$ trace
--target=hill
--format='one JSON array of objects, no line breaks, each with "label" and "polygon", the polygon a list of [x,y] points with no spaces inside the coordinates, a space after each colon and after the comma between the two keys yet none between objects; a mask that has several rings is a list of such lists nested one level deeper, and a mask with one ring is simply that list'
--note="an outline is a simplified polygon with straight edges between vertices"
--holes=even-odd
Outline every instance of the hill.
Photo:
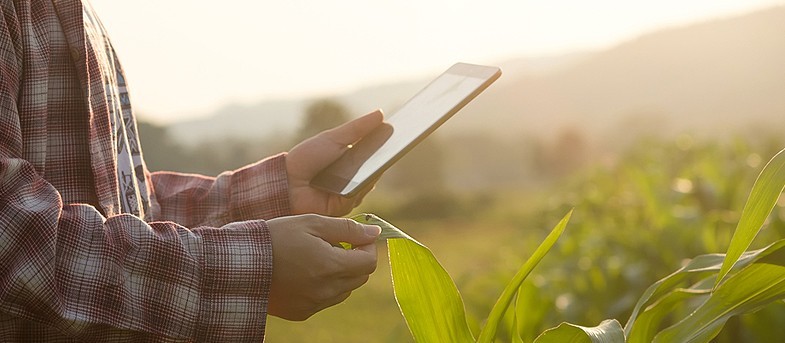
[{"label": "hill", "polygon": [[[248,104],[229,104],[205,117],[171,124],[168,128],[178,142],[190,145],[201,143],[193,137],[200,137],[204,140],[223,139],[230,136],[241,139],[249,139],[291,132],[299,126],[304,110],[312,99],[281,99],[279,100],[266,100]],[[388,114],[427,84],[435,76],[441,71],[435,71],[433,75],[426,76],[422,78],[364,87],[347,94],[339,94],[331,97],[347,106],[353,112],[359,115],[381,107]],[[499,63],[507,75],[538,74],[545,73],[578,60],[587,54],[582,52],[563,56],[532,58],[521,58]]]},{"label": "hill", "polygon": [[[719,135],[753,127],[785,127],[785,52],[785,7],[777,7],[740,16],[665,29],[638,37],[604,51],[536,59],[522,58],[500,63],[505,73],[498,82],[455,117],[441,132],[456,134],[467,131],[489,132],[499,136],[513,137],[522,136],[545,137],[573,127],[592,137],[605,137],[613,141],[623,141],[626,136],[652,133],[667,134],[687,131],[700,134]],[[175,124],[169,129],[179,141],[193,143],[193,137],[221,138],[229,135],[242,138],[289,132],[298,126],[303,108],[311,99],[295,99],[228,106],[203,119]],[[420,79],[370,87],[334,97],[359,114],[380,107],[389,112],[423,86],[433,75]]]},{"label": "hill", "polygon": [[785,62],[785,6],[742,16],[664,30],[642,36],[595,55],[565,70],[546,75],[507,75],[508,83],[489,92],[471,110],[477,113],[465,114],[462,124],[466,127],[476,127],[484,122],[482,113],[504,123],[504,128],[492,128],[497,134],[500,129],[508,132],[549,133],[566,126],[579,127],[595,135],[642,131],[656,131],[663,134],[685,131],[707,134],[720,134],[753,126],[783,126],[785,122]]}]

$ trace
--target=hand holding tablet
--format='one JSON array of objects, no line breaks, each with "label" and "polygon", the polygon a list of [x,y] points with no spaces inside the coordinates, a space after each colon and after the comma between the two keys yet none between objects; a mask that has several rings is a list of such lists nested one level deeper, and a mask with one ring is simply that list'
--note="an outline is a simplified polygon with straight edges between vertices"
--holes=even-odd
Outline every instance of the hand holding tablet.
[{"label": "hand holding tablet", "polygon": [[352,196],[362,190],[415,146],[429,135],[501,76],[501,70],[496,67],[457,63],[435,79],[408,101],[383,124],[364,138],[352,145],[343,156],[319,173],[311,182],[312,186],[344,196]]}]

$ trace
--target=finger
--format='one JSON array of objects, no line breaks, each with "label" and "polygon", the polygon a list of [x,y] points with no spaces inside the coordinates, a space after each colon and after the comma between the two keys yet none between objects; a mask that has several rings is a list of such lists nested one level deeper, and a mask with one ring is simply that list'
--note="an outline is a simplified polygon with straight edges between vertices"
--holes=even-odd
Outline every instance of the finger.
[{"label": "finger", "polygon": [[360,194],[350,197],[346,197],[338,195],[332,195],[328,201],[328,211],[325,213],[332,216],[344,216],[348,214],[355,208],[361,204],[364,198],[370,190],[370,189],[366,190],[362,190]]},{"label": "finger", "polygon": [[357,247],[352,250],[345,250],[338,252],[341,256],[341,262],[343,266],[341,275],[348,278],[365,276],[369,275],[375,271],[377,266],[377,256],[376,245],[373,243]]},{"label": "finger", "polygon": [[382,111],[378,109],[372,112],[334,128],[321,133],[325,138],[342,146],[347,146],[356,142],[368,134],[382,123],[383,119],[383,115]]},{"label": "finger", "polygon": [[348,291],[349,292],[342,293],[330,298],[325,300],[319,304],[319,308],[316,312],[320,311],[327,308],[338,304],[343,302],[344,301],[350,296],[352,292]]},{"label": "finger", "polygon": [[356,142],[382,123],[383,117],[381,110],[377,110],[368,114],[337,127],[323,132],[302,142],[290,150],[286,160],[287,166],[287,171],[293,179],[309,181],[314,176],[341,156],[347,149],[348,145]]},{"label": "finger", "polygon": [[369,279],[369,274],[347,277],[336,280],[330,296],[328,296],[319,302],[322,309],[335,305],[344,301],[351,295],[353,291],[365,284]]},{"label": "finger", "polygon": [[352,202],[352,208],[355,208],[361,204],[366,196],[375,189],[377,183],[381,176],[378,176],[372,180],[369,184],[362,189],[360,191],[353,199]]},{"label": "finger", "polygon": [[379,226],[362,224],[348,218],[335,218],[319,216],[316,220],[320,220],[310,229],[312,234],[320,238],[333,245],[343,242],[349,243],[353,246],[359,246],[374,243],[381,230]]},{"label": "finger", "polygon": [[345,278],[343,281],[345,283],[341,286],[348,292],[352,292],[365,284],[370,279],[368,274],[358,276]]},{"label": "finger", "polygon": [[377,251],[377,248],[375,243],[373,244],[369,244],[355,247],[355,250],[361,250],[373,255],[376,255]]},{"label": "finger", "polygon": [[351,212],[354,207],[355,199],[331,194],[329,199],[328,208],[327,214],[333,216],[344,216]]},{"label": "finger", "polygon": [[328,207],[329,209],[327,213],[334,216],[343,216],[351,212],[352,210],[360,205],[368,194],[375,189],[375,185],[379,178],[378,176],[367,186],[360,189],[359,193],[351,197],[347,197],[336,195],[331,196]]}]

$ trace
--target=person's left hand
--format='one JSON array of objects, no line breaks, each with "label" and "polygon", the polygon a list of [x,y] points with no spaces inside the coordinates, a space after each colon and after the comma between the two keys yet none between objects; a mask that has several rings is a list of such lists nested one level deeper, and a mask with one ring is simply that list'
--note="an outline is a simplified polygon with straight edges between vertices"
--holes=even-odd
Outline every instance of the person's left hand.
[{"label": "person's left hand", "polygon": [[289,181],[291,210],[293,215],[311,213],[332,216],[342,216],[347,214],[360,203],[362,199],[372,187],[368,188],[354,197],[344,197],[317,189],[310,186],[311,179],[337,159],[347,150],[349,145],[355,143],[382,123],[383,117],[381,110],[377,110],[332,129],[320,133],[308,139],[297,145],[288,152],[286,159],[286,165]]}]

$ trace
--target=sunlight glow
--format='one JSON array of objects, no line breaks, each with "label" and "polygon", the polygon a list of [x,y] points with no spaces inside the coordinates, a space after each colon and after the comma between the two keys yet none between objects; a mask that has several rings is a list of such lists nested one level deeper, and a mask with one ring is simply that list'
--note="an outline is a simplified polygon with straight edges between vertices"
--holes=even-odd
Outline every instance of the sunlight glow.
[{"label": "sunlight glow", "polygon": [[658,28],[689,23],[785,3],[781,0],[623,1],[619,0],[585,1],[561,0],[548,2],[495,0],[481,2],[464,0],[440,1],[371,1],[355,0],[319,1],[263,1],[229,0],[223,2],[174,0],[139,0],[131,2],[91,0],[110,33],[127,72],[137,109],[143,114],[164,122],[202,115],[228,102],[334,94],[391,80],[411,78],[441,70],[457,61],[494,64],[511,58],[552,55],[606,47]]}]

